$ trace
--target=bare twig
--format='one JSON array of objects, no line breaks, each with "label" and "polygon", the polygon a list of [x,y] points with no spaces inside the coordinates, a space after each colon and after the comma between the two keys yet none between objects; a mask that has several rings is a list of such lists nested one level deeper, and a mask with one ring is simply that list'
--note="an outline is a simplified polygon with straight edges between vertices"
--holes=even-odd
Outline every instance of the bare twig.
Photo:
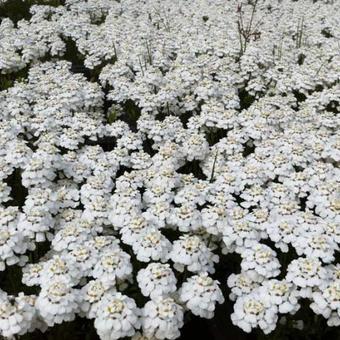
[{"label": "bare twig", "polygon": [[261,35],[261,32],[257,30],[261,23],[261,21],[259,21],[254,24],[254,20],[257,7],[258,3],[258,0],[251,3],[252,8],[251,15],[249,21],[245,26],[244,21],[244,14],[242,10],[242,4],[237,7],[238,16],[237,27],[239,36],[240,46],[240,50],[239,55],[240,57],[245,53],[247,46],[253,37],[254,41],[259,39]]},{"label": "bare twig", "polygon": [[210,183],[212,183],[214,179],[215,168],[218,154],[217,150],[214,158],[214,160],[212,170],[210,179]]}]

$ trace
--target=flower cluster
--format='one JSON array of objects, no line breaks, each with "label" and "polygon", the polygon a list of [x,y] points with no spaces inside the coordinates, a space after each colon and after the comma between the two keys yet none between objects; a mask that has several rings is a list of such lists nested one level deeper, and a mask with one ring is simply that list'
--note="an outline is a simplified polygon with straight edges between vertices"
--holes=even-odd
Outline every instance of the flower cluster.
[{"label": "flower cluster", "polygon": [[[307,302],[314,313],[325,318],[329,326],[340,326],[340,269],[339,265],[340,223],[340,176],[339,107],[340,89],[339,22],[340,1],[297,1],[203,1],[65,0],[61,6],[31,5],[29,18],[16,22],[4,17],[0,25],[0,271],[6,273],[11,266],[22,273],[22,283],[37,293],[10,295],[0,289],[0,337],[9,338],[74,320],[78,316],[91,319],[100,338],[106,340],[123,338],[174,339],[179,337],[185,313],[211,319],[218,304],[224,303],[226,290],[234,304],[231,321],[247,333],[258,327],[266,334],[273,332],[279,321],[298,312],[302,300]],[[227,278],[222,265],[228,265],[228,255],[240,258],[240,269]]]}]

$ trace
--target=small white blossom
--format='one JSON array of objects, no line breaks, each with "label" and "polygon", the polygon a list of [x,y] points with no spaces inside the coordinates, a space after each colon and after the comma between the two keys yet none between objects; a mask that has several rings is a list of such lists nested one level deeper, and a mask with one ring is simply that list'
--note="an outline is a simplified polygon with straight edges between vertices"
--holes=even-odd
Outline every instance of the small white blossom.
[{"label": "small white blossom", "polygon": [[179,292],[180,299],[192,313],[201,317],[210,319],[214,316],[215,304],[218,303],[220,304],[224,302],[224,298],[222,292],[219,287],[218,282],[209,277],[207,273],[201,273],[190,278],[185,282],[183,284]]},{"label": "small white blossom", "polygon": [[41,316],[48,326],[52,326],[55,324],[59,324],[65,321],[71,321],[75,319],[75,315],[78,310],[79,292],[75,289],[71,288],[70,283],[61,278],[49,282],[44,284],[40,293],[36,301],[36,307]]},{"label": "small white blossom", "polygon": [[287,269],[286,280],[295,284],[299,288],[298,292],[301,297],[312,297],[313,288],[317,287],[322,289],[326,282],[327,277],[327,273],[326,269],[322,267],[322,263],[318,259],[314,258],[304,258],[300,257],[289,264]]},{"label": "small white blossom", "polygon": [[186,268],[188,270],[192,272],[197,272],[206,271],[210,273],[214,273],[214,263],[217,263],[219,261],[219,257],[213,253],[211,251],[200,238],[201,237],[196,236],[184,235],[186,236],[181,236],[179,240],[174,241],[173,248],[170,254],[170,259],[174,262],[174,266],[177,270],[182,271]]},{"label": "small white blossom", "polygon": [[183,325],[183,311],[182,307],[175,303],[175,301],[171,298],[166,298],[160,297],[155,300],[147,302],[142,311],[142,326],[144,334],[148,337],[155,337],[158,339],[177,339],[180,335],[180,329]]},{"label": "small white blossom", "polygon": [[150,263],[146,268],[139,271],[137,275],[137,281],[143,295],[146,296],[150,296],[152,300],[158,296],[165,296],[172,293],[176,291],[176,285],[177,281],[175,275],[171,269],[169,264],[154,263]]},{"label": "small white blossom", "polygon": [[106,293],[102,298],[99,303],[94,324],[100,338],[104,340],[118,339],[125,337],[130,337],[134,335],[136,331],[140,326],[139,315],[139,311],[134,300],[118,292],[112,294]]}]

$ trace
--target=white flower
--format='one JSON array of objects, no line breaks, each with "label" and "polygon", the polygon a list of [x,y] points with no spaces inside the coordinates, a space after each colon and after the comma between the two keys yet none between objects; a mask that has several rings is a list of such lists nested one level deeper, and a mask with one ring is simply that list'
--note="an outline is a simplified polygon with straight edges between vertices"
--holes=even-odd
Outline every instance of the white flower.
[{"label": "white flower", "polygon": [[174,263],[175,270],[183,271],[185,267],[188,270],[192,272],[197,272],[206,271],[210,273],[214,273],[214,263],[217,263],[219,261],[219,257],[213,253],[211,251],[200,238],[199,236],[184,235],[179,238],[179,240],[174,241],[172,250],[170,254],[170,258]]},{"label": "white flower", "polygon": [[292,218],[288,217],[289,218],[282,218],[272,221],[267,224],[267,233],[270,239],[275,242],[275,246],[283,252],[288,252],[289,249],[288,246],[298,239],[299,229],[297,226],[298,224],[296,218]]},{"label": "white flower", "polygon": [[169,252],[171,248],[171,243],[159,230],[155,228],[149,227],[144,230],[139,239],[136,239],[132,246],[133,247],[133,251],[139,261],[143,262],[158,261],[165,262],[169,256]]},{"label": "white flower", "polygon": [[276,256],[276,252],[269,247],[263,244],[258,243],[250,248],[244,248],[241,253],[242,259],[241,266],[242,270],[247,271],[254,271],[258,274],[264,277],[269,278],[277,276],[280,274],[280,269],[281,265]]},{"label": "white flower", "polygon": [[121,238],[122,242],[131,246],[140,238],[144,231],[147,227],[147,223],[145,219],[141,216],[135,215],[137,216],[132,216],[130,221],[125,226],[120,229]]},{"label": "white flower", "polygon": [[275,279],[270,279],[272,280],[267,280],[261,283],[259,290],[263,290],[262,294],[264,295],[264,299],[269,299],[272,304],[277,304],[279,312],[284,314],[289,313],[294,314],[298,310],[300,306],[297,299],[298,295],[293,284],[289,283],[285,280],[280,281]]},{"label": "white flower", "polygon": [[85,245],[94,250],[99,255],[103,252],[107,250],[110,250],[119,248],[119,240],[113,236],[96,236],[92,239],[91,239],[85,243]]},{"label": "white flower", "polygon": [[74,208],[78,206],[79,204],[79,192],[77,186],[72,183],[70,185],[70,183],[66,181],[64,182],[60,181],[59,185],[61,186],[59,187],[54,188],[54,190],[51,194],[51,200],[56,203],[55,204],[55,209],[59,210],[60,209],[69,207]]},{"label": "white flower", "polygon": [[70,321],[74,320],[76,312],[78,311],[79,293],[76,289],[71,288],[70,283],[64,279],[60,278],[45,283],[42,288],[36,301],[36,307],[41,316],[48,326],[52,326],[55,324],[60,324],[65,321]]},{"label": "white flower", "polygon": [[174,226],[179,230],[183,232],[195,231],[201,227],[201,218],[200,213],[197,209],[195,205],[189,204],[184,204],[179,207],[173,208],[171,215],[167,218],[168,223]]},{"label": "white flower", "polygon": [[219,287],[218,282],[209,277],[207,273],[203,273],[191,277],[185,282],[183,284],[179,292],[179,297],[181,301],[185,303],[186,306],[192,313],[201,317],[210,319],[214,316],[215,304],[224,302],[224,298],[222,292]]},{"label": "white flower", "polygon": [[319,231],[308,231],[300,235],[293,243],[294,248],[295,248],[298,255],[304,255],[309,258],[319,258],[325,263],[331,263],[334,259],[334,252],[340,248],[333,239],[333,236],[329,235],[325,235],[322,230]]},{"label": "white flower", "polygon": [[239,327],[246,332],[250,333],[254,327],[255,328],[260,327],[266,335],[271,332],[275,329],[278,318],[277,314],[278,312],[276,305],[272,304],[270,301],[263,299],[263,295],[259,294],[258,290],[249,294],[241,296],[237,298],[234,307],[234,311],[231,315],[231,319],[234,325]]},{"label": "white flower", "polygon": [[83,226],[78,224],[80,222],[76,221],[73,223],[66,224],[58,233],[56,233],[52,241],[52,247],[57,251],[67,250],[72,250],[79,243],[87,241],[90,237],[90,230],[87,230],[81,227]]},{"label": "white flower", "polygon": [[0,237],[0,271],[5,270],[5,265],[13,265],[17,263],[20,265],[24,265],[27,260],[27,257],[23,255],[26,251],[28,249],[32,250],[34,247],[18,228],[19,218],[20,216],[17,207],[9,207],[7,208],[0,208],[0,220],[1,224]]},{"label": "white flower", "polygon": [[209,233],[216,235],[220,234],[224,229],[224,228],[227,223],[227,217],[226,210],[225,206],[215,205],[213,205],[206,208],[203,208],[201,213],[202,219],[202,224],[206,229]]},{"label": "white flower", "polygon": [[314,258],[306,258],[300,257],[289,264],[287,269],[286,280],[295,284],[298,288],[298,293],[301,297],[308,298],[312,296],[313,288],[317,287],[321,289],[325,286],[327,277],[327,273],[326,269],[322,267],[322,263],[318,259]]},{"label": "white flower", "polygon": [[325,268],[327,272],[327,276],[328,276],[330,280],[336,280],[340,279],[340,264],[339,263],[335,264],[327,265]]},{"label": "white flower", "polygon": [[75,262],[72,263],[65,255],[59,256],[61,255],[55,255],[50,259],[43,263],[43,269],[40,273],[40,277],[39,281],[42,286],[51,282],[51,280],[60,279],[67,281],[73,284],[77,284],[81,278],[82,274],[79,269],[80,269]]},{"label": "white flower", "polygon": [[36,185],[40,185],[46,187],[51,185],[51,182],[56,176],[53,165],[48,160],[44,161],[43,159],[37,156],[30,159],[28,164],[26,165],[25,169],[22,174],[22,184],[26,187],[28,187]]},{"label": "white flower", "polygon": [[81,196],[81,201],[84,205],[85,204],[91,200],[93,196],[103,196],[106,194],[112,193],[111,192],[113,188],[113,183],[111,178],[107,174],[103,173],[87,178],[86,184],[82,185],[81,188],[80,192]]},{"label": "white flower", "polygon": [[81,289],[80,294],[80,301],[79,306],[81,311],[89,318],[94,318],[97,316],[97,312],[102,298],[106,292],[115,293],[115,288],[114,288],[103,283],[100,279],[95,279],[97,280],[92,280]]},{"label": "white flower", "polygon": [[0,182],[0,203],[3,203],[8,201],[12,198],[10,196],[11,190],[11,189],[5,182],[1,181]]},{"label": "white flower", "polygon": [[97,315],[95,319],[94,324],[100,338],[104,340],[118,339],[125,337],[130,337],[134,335],[136,331],[140,326],[139,315],[139,311],[134,300],[118,292],[114,293],[106,293],[101,299],[97,309]]},{"label": "white flower", "polygon": [[17,335],[22,335],[29,331],[34,330],[34,323],[36,316],[36,310],[34,304],[34,296],[31,300],[29,296],[25,296],[21,292],[18,297],[8,296],[5,294],[0,294],[0,333],[3,337],[7,338],[11,338]]},{"label": "white flower", "polygon": [[139,271],[137,275],[137,281],[143,295],[146,296],[150,296],[152,300],[158,296],[165,296],[172,293],[176,291],[176,285],[177,281],[175,275],[171,269],[169,264],[154,263],[150,263],[146,268]]},{"label": "white flower", "polygon": [[[229,296],[230,300],[235,301],[237,297],[241,296],[246,295],[252,292],[255,288],[259,287],[259,282],[263,281],[262,280],[262,276],[259,275],[255,272],[250,271],[250,272],[244,271],[246,272],[242,272],[239,274],[232,274],[228,277],[227,284],[230,289],[231,287],[231,292]],[[254,276],[255,273],[255,278]]]},{"label": "white flower", "polygon": [[150,207],[144,212],[143,213],[143,217],[151,224],[157,227],[158,228],[164,228],[166,225],[167,220],[170,216],[171,212],[170,213],[171,207],[171,206],[169,202],[165,201],[158,201],[154,204],[150,205]]},{"label": "white flower", "polygon": [[155,337],[158,339],[177,339],[180,335],[180,329],[183,325],[183,311],[182,307],[175,303],[175,301],[171,298],[166,298],[160,297],[156,299],[148,302],[147,302],[142,311],[142,326],[144,334],[147,338]]},{"label": "white flower", "polygon": [[128,278],[132,272],[132,266],[130,260],[130,255],[126,253],[118,248],[114,250],[107,250],[102,253],[99,258],[97,263],[96,263],[92,272],[92,277],[100,279],[107,284],[112,285],[118,280],[122,281]]},{"label": "white flower", "polygon": [[106,225],[110,224],[108,217],[109,213],[109,196],[107,195],[105,196],[95,196],[91,197],[91,200],[84,205],[85,208],[82,217],[91,221],[94,223],[94,222]]},{"label": "white flower", "polygon": [[335,281],[330,281],[327,285],[323,290],[318,290],[312,293],[312,302],[309,307],[314,311],[314,313],[323,315],[324,318],[328,319],[326,323],[330,326],[340,326],[340,281],[339,279]]},{"label": "white flower", "polygon": [[24,235],[28,236],[30,239],[34,239],[38,242],[42,242],[51,237],[50,230],[54,224],[54,220],[52,214],[47,210],[45,205],[38,206],[38,205],[31,208],[25,208],[25,213],[21,217],[18,225],[18,229],[20,229]]},{"label": "white flower", "polygon": [[98,261],[98,256],[95,251],[91,248],[87,246],[79,245],[78,245],[73,248],[74,249],[66,254],[65,255],[66,261],[70,263],[71,266],[75,268],[79,268],[80,276],[84,277],[88,276],[92,271],[95,265]]},{"label": "white flower", "polygon": [[238,252],[244,250],[242,249],[247,248],[257,244],[260,239],[260,234],[258,230],[256,230],[251,222],[241,217],[242,218],[231,218],[229,222],[225,225],[222,231],[223,237],[223,241],[227,249],[234,249]]},{"label": "white flower", "polygon": [[41,274],[44,268],[42,263],[36,263],[32,264],[27,264],[22,270],[23,274],[22,281],[25,285],[29,286],[40,285],[41,283]]},{"label": "white flower", "polygon": [[188,161],[193,161],[194,159],[203,160],[206,156],[209,150],[209,146],[208,143],[203,135],[195,133],[190,133],[185,138],[185,142],[183,147],[181,151],[184,153]]}]

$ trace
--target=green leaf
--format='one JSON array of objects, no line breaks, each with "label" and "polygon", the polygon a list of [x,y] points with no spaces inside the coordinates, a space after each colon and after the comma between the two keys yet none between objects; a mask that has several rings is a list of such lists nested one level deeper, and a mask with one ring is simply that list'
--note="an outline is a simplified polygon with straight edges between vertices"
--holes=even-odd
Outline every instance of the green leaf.
[{"label": "green leaf", "polygon": [[109,124],[112,124],[117,118],[117,114],[115,110],[112,110],[109,114],[108,112],[107,119]]}]

